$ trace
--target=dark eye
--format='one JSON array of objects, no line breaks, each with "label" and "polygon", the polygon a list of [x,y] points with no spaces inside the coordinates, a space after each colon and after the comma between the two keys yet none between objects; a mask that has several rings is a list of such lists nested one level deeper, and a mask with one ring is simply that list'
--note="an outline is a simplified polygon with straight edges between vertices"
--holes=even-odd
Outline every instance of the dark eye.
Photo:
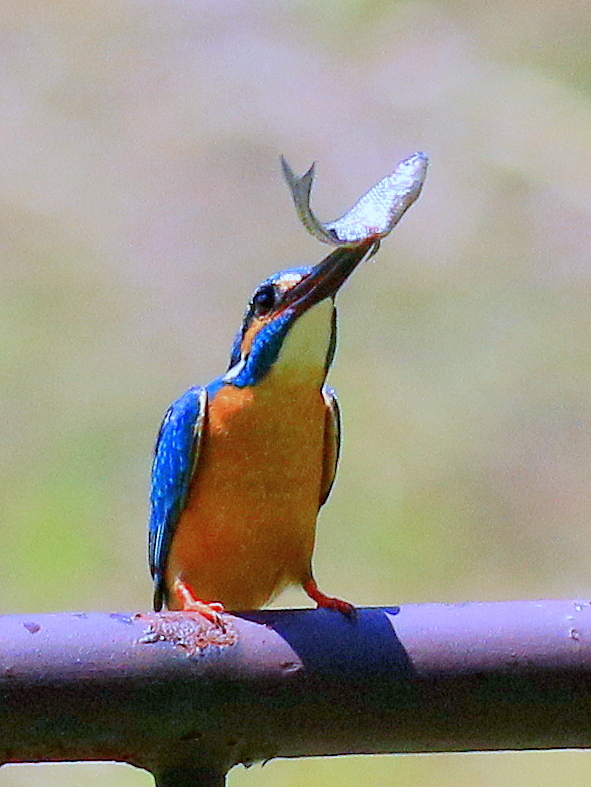
[{"label": "dark eye", "polygon": [[266,314],[274,308],[276,297],[275,288],[271,285],[264,285],[253,295],[253,304],[256,315],[258,316]]}]

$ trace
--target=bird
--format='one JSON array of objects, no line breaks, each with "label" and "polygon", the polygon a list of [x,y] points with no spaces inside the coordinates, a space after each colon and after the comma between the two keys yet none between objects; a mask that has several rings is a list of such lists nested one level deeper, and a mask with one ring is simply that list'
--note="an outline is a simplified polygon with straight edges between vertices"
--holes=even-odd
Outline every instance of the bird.
[{"label": "bird", "polygon": [[336,294],[361,261],[375,252],[375,238],[364,243],[338,247],[316,265],[286,269],[272,275],[255,289],[233,344],[227,372],[204,386],[193,386],[169,407],[160,426],[152,460],[149,529],[149,561],[153,584],[153,608],[157,612],[163,609],[191,612],[219,625],[222,611],[258,610],[289,586],[300,586],[316,605],[354,617],[356,608],[348,602],[325,594],[318,588],[312,567],[317,515],[331,492],[339,458],[341,435],[339,407],[335,393],[325,382],[335,354],[337,334]]}]

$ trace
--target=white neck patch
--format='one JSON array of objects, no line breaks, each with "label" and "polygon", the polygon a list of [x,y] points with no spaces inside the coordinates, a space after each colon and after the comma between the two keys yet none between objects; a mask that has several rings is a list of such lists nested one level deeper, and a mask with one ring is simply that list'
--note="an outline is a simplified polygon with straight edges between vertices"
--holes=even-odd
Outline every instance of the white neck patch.
[{"label": "white neck patch", "polygon": [[241,356],[238,362],[228,370],[222,379],[224,383],[230,383],[241,373],[244,368],[246,364],[246,358]]},{"label": "white neck patch", "polygon": [[273,366],[273,370],[277,373],[288,373],[292,376],[300,371],[309,375],[311,371],[321,372],[323,376],[328,350],[330,345],[334,304],[331,298],[327,298],[309,309],[296,320],[287,333],[277,360]]}]

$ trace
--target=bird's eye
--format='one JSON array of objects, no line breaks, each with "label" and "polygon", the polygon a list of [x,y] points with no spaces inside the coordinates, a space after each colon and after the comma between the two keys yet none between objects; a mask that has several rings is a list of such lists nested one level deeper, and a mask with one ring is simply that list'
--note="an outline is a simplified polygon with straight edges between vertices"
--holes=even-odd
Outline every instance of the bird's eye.
[{"label": "bird's eye", "polygon": [[276,297],[275,288],[271,285],[265,285],[258,290],[253,297],[253,304],[256,315],[259,316],[267,314],[275,305]]}]

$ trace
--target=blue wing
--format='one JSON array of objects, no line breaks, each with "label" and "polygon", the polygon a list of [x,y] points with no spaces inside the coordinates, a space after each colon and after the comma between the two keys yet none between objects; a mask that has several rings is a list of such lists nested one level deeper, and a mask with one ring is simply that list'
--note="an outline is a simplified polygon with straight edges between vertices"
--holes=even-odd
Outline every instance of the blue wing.
[{"label": "blue wing", "polygon": [[149,562],[154,585],[154,608],[157,612],[162,608],[165,592],[164,579],[169,550],[176,526],[185,504],[194,468],[198,458],[207,404],[207,390],[201,387],[193,387],[169,407],[162,422],[157,439],[152,463],[150,500],[151,506],[149,526]]}]

